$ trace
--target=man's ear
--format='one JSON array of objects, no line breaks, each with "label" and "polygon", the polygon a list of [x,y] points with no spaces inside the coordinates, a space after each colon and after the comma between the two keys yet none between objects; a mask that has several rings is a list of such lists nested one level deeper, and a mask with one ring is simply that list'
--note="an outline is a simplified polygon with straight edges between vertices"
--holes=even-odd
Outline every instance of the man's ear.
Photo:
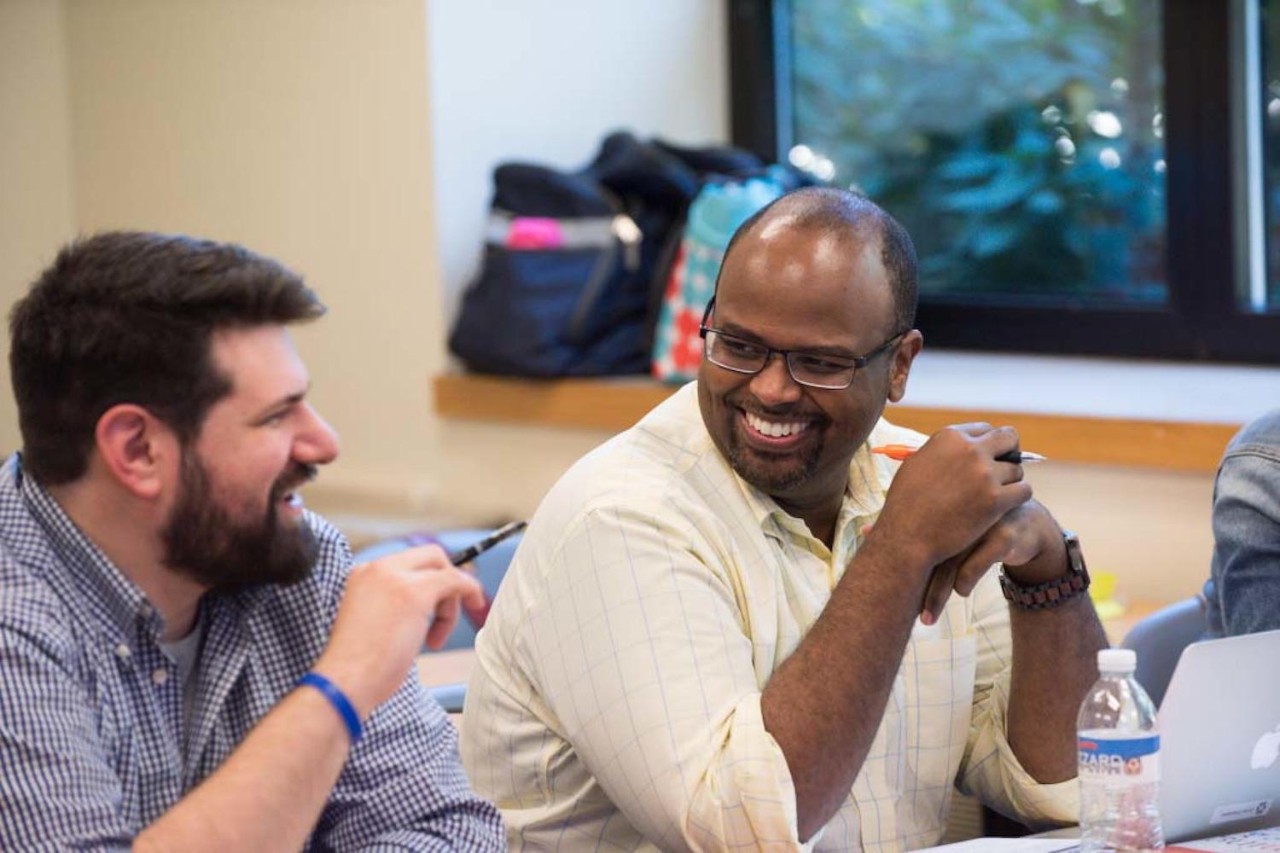
[{"label": "man's ear", "polygon": [[905,334],[894,350],[890,370],[888,400],[895,403],[899,402],[905,394],[910,369],[916,357],[921,351],[923,344],[923,336],[919,330],[912,329]]},{"label": "man's ear", "polygon": [[119,404],[107,410],[98,420],[95,431],[96,449],[105,468],[120,485],[141,498],[152,499],[161,494],[170,469],[177,463],[180,451],[177,437],[170,428],[144,408],[133,404]]}]

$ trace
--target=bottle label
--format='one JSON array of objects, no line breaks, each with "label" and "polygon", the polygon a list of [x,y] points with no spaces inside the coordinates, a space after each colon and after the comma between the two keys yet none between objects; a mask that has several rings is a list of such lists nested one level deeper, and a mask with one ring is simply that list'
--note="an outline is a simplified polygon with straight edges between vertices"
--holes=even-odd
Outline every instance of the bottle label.
[{"label": "bottle label", "polygon": [[1078,739],[1079,759],[1079,776],[1082,781],[1098,782],[1121,785],[1141,784],[1158,782],[1160,778],[1158,755],[1160,736],[1154,735],[1131,738],[1117,738],[1097,737],[1091,732],[1082,732]]}]

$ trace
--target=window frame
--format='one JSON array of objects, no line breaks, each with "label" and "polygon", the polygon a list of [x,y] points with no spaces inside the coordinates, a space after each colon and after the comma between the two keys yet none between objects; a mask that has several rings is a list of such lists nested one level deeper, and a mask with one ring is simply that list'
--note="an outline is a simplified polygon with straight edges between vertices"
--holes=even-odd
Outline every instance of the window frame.
[{"label": "window frame", "polygon": [[[1167,221],[1166,250],[1169,300],[1165,306],[1089,307],[1083,299],[1063,299],[1048,307],[1001,304],[1000,297],[955,299],[922,294],[916,322],[930,345],[960,349],[1280,364],[1280,313],[1250,314],[1237,308],[1238,284],[1250,273],[1248,211],[1245,195],[1250,180],[1262,181],[1261,168],[1250,168],[1245,152],[1242,62],[1235,60],[1240,3],[1162,0]],[[791,147],[786,122],[790,111],[789,73],[789,0],[728,0],[731,135],[734,143],[775,162]]]}]

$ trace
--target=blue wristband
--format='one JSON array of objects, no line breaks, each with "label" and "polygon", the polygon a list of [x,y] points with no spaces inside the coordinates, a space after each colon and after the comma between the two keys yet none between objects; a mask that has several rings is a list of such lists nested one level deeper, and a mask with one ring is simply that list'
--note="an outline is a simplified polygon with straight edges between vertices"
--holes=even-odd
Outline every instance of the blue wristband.
[{"label": "blue wristband", "polygon": [[298,686],[308,686],[316,688],[327,698],[344,722],[352,745],[358,741],[362,733],[362,724],[354,707],[346,695],[334,683],[324,676],[314,672],[308,672],[299,679]]}]

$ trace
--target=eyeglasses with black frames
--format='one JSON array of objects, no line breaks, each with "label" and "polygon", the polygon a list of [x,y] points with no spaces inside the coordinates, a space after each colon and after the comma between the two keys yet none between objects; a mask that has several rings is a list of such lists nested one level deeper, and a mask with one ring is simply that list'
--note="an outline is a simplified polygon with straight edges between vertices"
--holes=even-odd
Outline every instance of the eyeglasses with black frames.
[{"label": "eyeglasses with black frames", "polygon": [[883,353],[888,352],[907,330],[897,332],[875,349],[861,356],[847,357],[822,353],[778,349],[732,335],[707,325],[713,311],[715,300],[714,296],[708,304],[701,322],[699,332],[704,342],[704,355],[712,363],[724,369],[743,374],[754,375],[763,370],[775,354],[783,357],[793,380],[800,385],[825,390],[842,390],[850,387],[857,372]]}]

